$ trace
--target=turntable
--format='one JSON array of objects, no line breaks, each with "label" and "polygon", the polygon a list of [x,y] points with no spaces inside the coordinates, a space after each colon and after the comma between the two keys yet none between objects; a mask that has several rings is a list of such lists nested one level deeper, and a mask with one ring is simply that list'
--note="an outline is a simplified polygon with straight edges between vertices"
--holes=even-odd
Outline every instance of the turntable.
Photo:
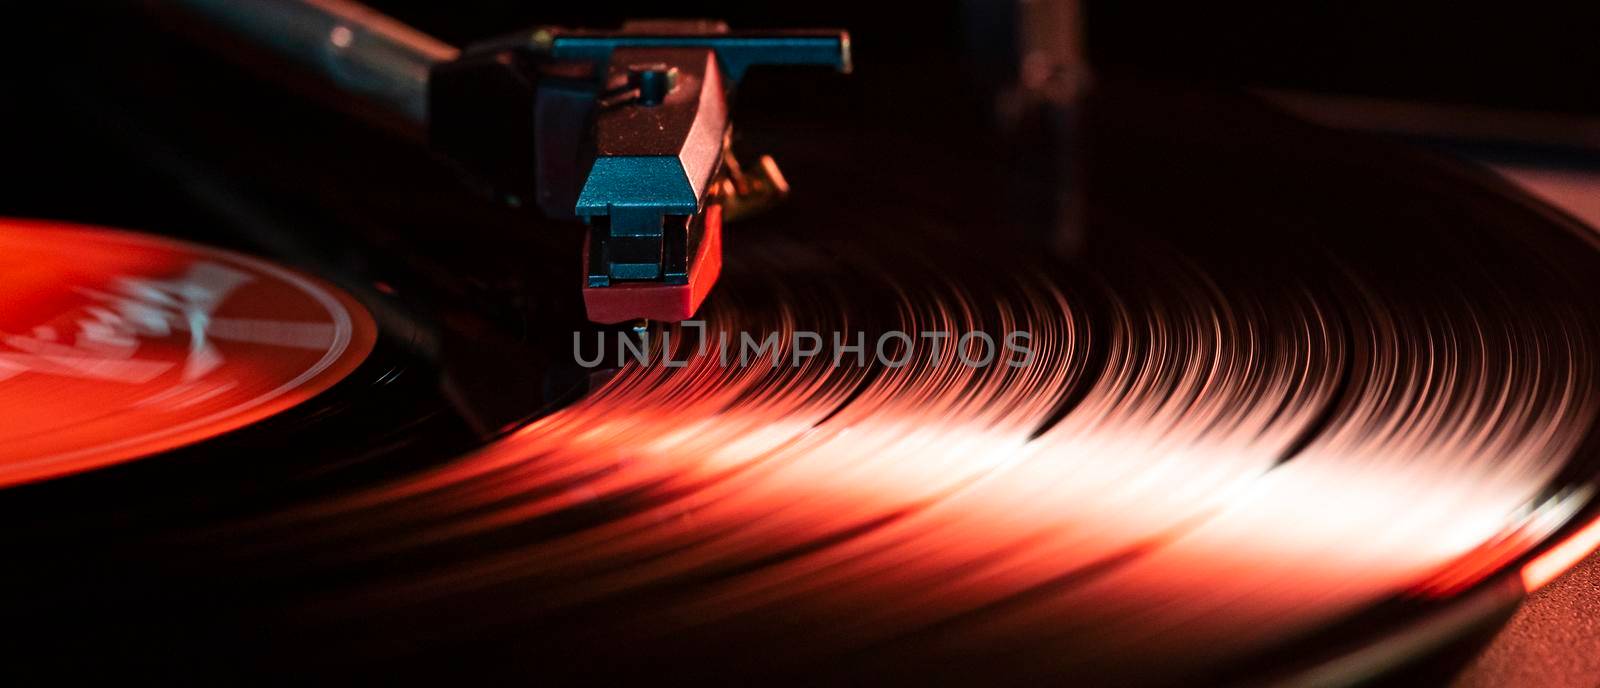
[{"label": "turntable", "polygon": [[58,679],[120,671],[178,680],[449,681],[1162,685],[1593,685],[1594,552],[1600,544],[1600,236],[1582,213],[1597,189],[1579,169],[1583,148],[1491,146],[1418,124],[1454,106],[1356,107],[1345,96],[1164,70],[1104,5],[1048,2],[915,9],[687,7],[667,21],[624,6],[443,9],[422,4],[305,0],[42,8],[11,46],[34,55],[72,34],[95,46],[6,72],[14,98],[0,106],[10,174],[0,196],[0,355],[0,584],[14,629],[8,667]]}]

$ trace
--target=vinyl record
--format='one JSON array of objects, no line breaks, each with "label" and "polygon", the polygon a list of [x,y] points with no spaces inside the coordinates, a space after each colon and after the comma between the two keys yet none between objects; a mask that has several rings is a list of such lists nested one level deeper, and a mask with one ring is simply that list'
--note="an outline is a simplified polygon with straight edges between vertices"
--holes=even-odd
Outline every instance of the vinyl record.
[{"label": "vinyl record", "polygon": [[199,442],[260,421],[319,394],[349,375],[371,353],[377,333],[372,317],[353,298],[313,278],[238,254],[139,234],[42,221],[0,220],[0,289],[8,306],[0,315],[0,412],[8,420],[0,429],[0,487],[107,466]]},{"label": "vinyl record", "polygon": [[[471,451],[437,455],[303,499],[206,519],[164,520],[113,547],[93,528],[52,539],[53,552],[79,543],[81,569],[134,571],[110,585],[30,564],[0,582],[37,592],[30,619],[50,619],[66,609],[98,619],[93,645],[108,661],[187,674],[210,667],[290,674],[455,678],[483,675],[542,680],[671,679],[740,683],[862,681],[1104,685],[1362,681],[1432,652],[1496,617],[1594,548],[1600,375],[1600,253],[1593,235],[1486,174],[1409,147],[1308,126],[1242,97],[1104,82],[1084,109],[1060,114],[1057,144],[1080,154],[1076,165],[1022,178],[982,140],[931,146],[919,130],[860,123],[861,140],[800,140],[781,154],[799,191],[783,214],[728,231],[725,275],[697,323],[622,331],[578,330],[560,366],[592,375],[591,393]],[[1050,212],[1018,213],[1004,200],[1042,190]]]}]

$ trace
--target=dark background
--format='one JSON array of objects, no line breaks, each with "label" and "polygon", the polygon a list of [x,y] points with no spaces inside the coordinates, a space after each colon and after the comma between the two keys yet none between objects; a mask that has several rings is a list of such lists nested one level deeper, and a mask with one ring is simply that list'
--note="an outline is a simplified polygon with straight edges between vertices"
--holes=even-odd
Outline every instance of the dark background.
[{"label": "dark background", "polygon": [[1104,0],[1088,2],[1089,50],[1094,62],[1103,69],[1160,74],[1177,78],[1543,110],[1600,114],[1600,53],[1594,35],[1600,24],[1600,4],[1589,2],[1381,2],[1369,1],[1162,3],[1139,0]]}]

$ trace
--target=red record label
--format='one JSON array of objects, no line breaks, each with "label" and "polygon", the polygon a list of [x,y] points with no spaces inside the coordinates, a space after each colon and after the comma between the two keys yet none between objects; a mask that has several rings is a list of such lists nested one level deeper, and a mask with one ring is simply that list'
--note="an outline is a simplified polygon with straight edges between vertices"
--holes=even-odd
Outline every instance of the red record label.
[{"label": "red record label", "polygon": [[273,415],[311,398],[350,374],[372,351],[377,331],[371,316],[351,297],[319,281],[256,259],[216,249],[132,233],[50,222],[0,219],[0,402],[0,487],[112,465],[207,439]]}]

